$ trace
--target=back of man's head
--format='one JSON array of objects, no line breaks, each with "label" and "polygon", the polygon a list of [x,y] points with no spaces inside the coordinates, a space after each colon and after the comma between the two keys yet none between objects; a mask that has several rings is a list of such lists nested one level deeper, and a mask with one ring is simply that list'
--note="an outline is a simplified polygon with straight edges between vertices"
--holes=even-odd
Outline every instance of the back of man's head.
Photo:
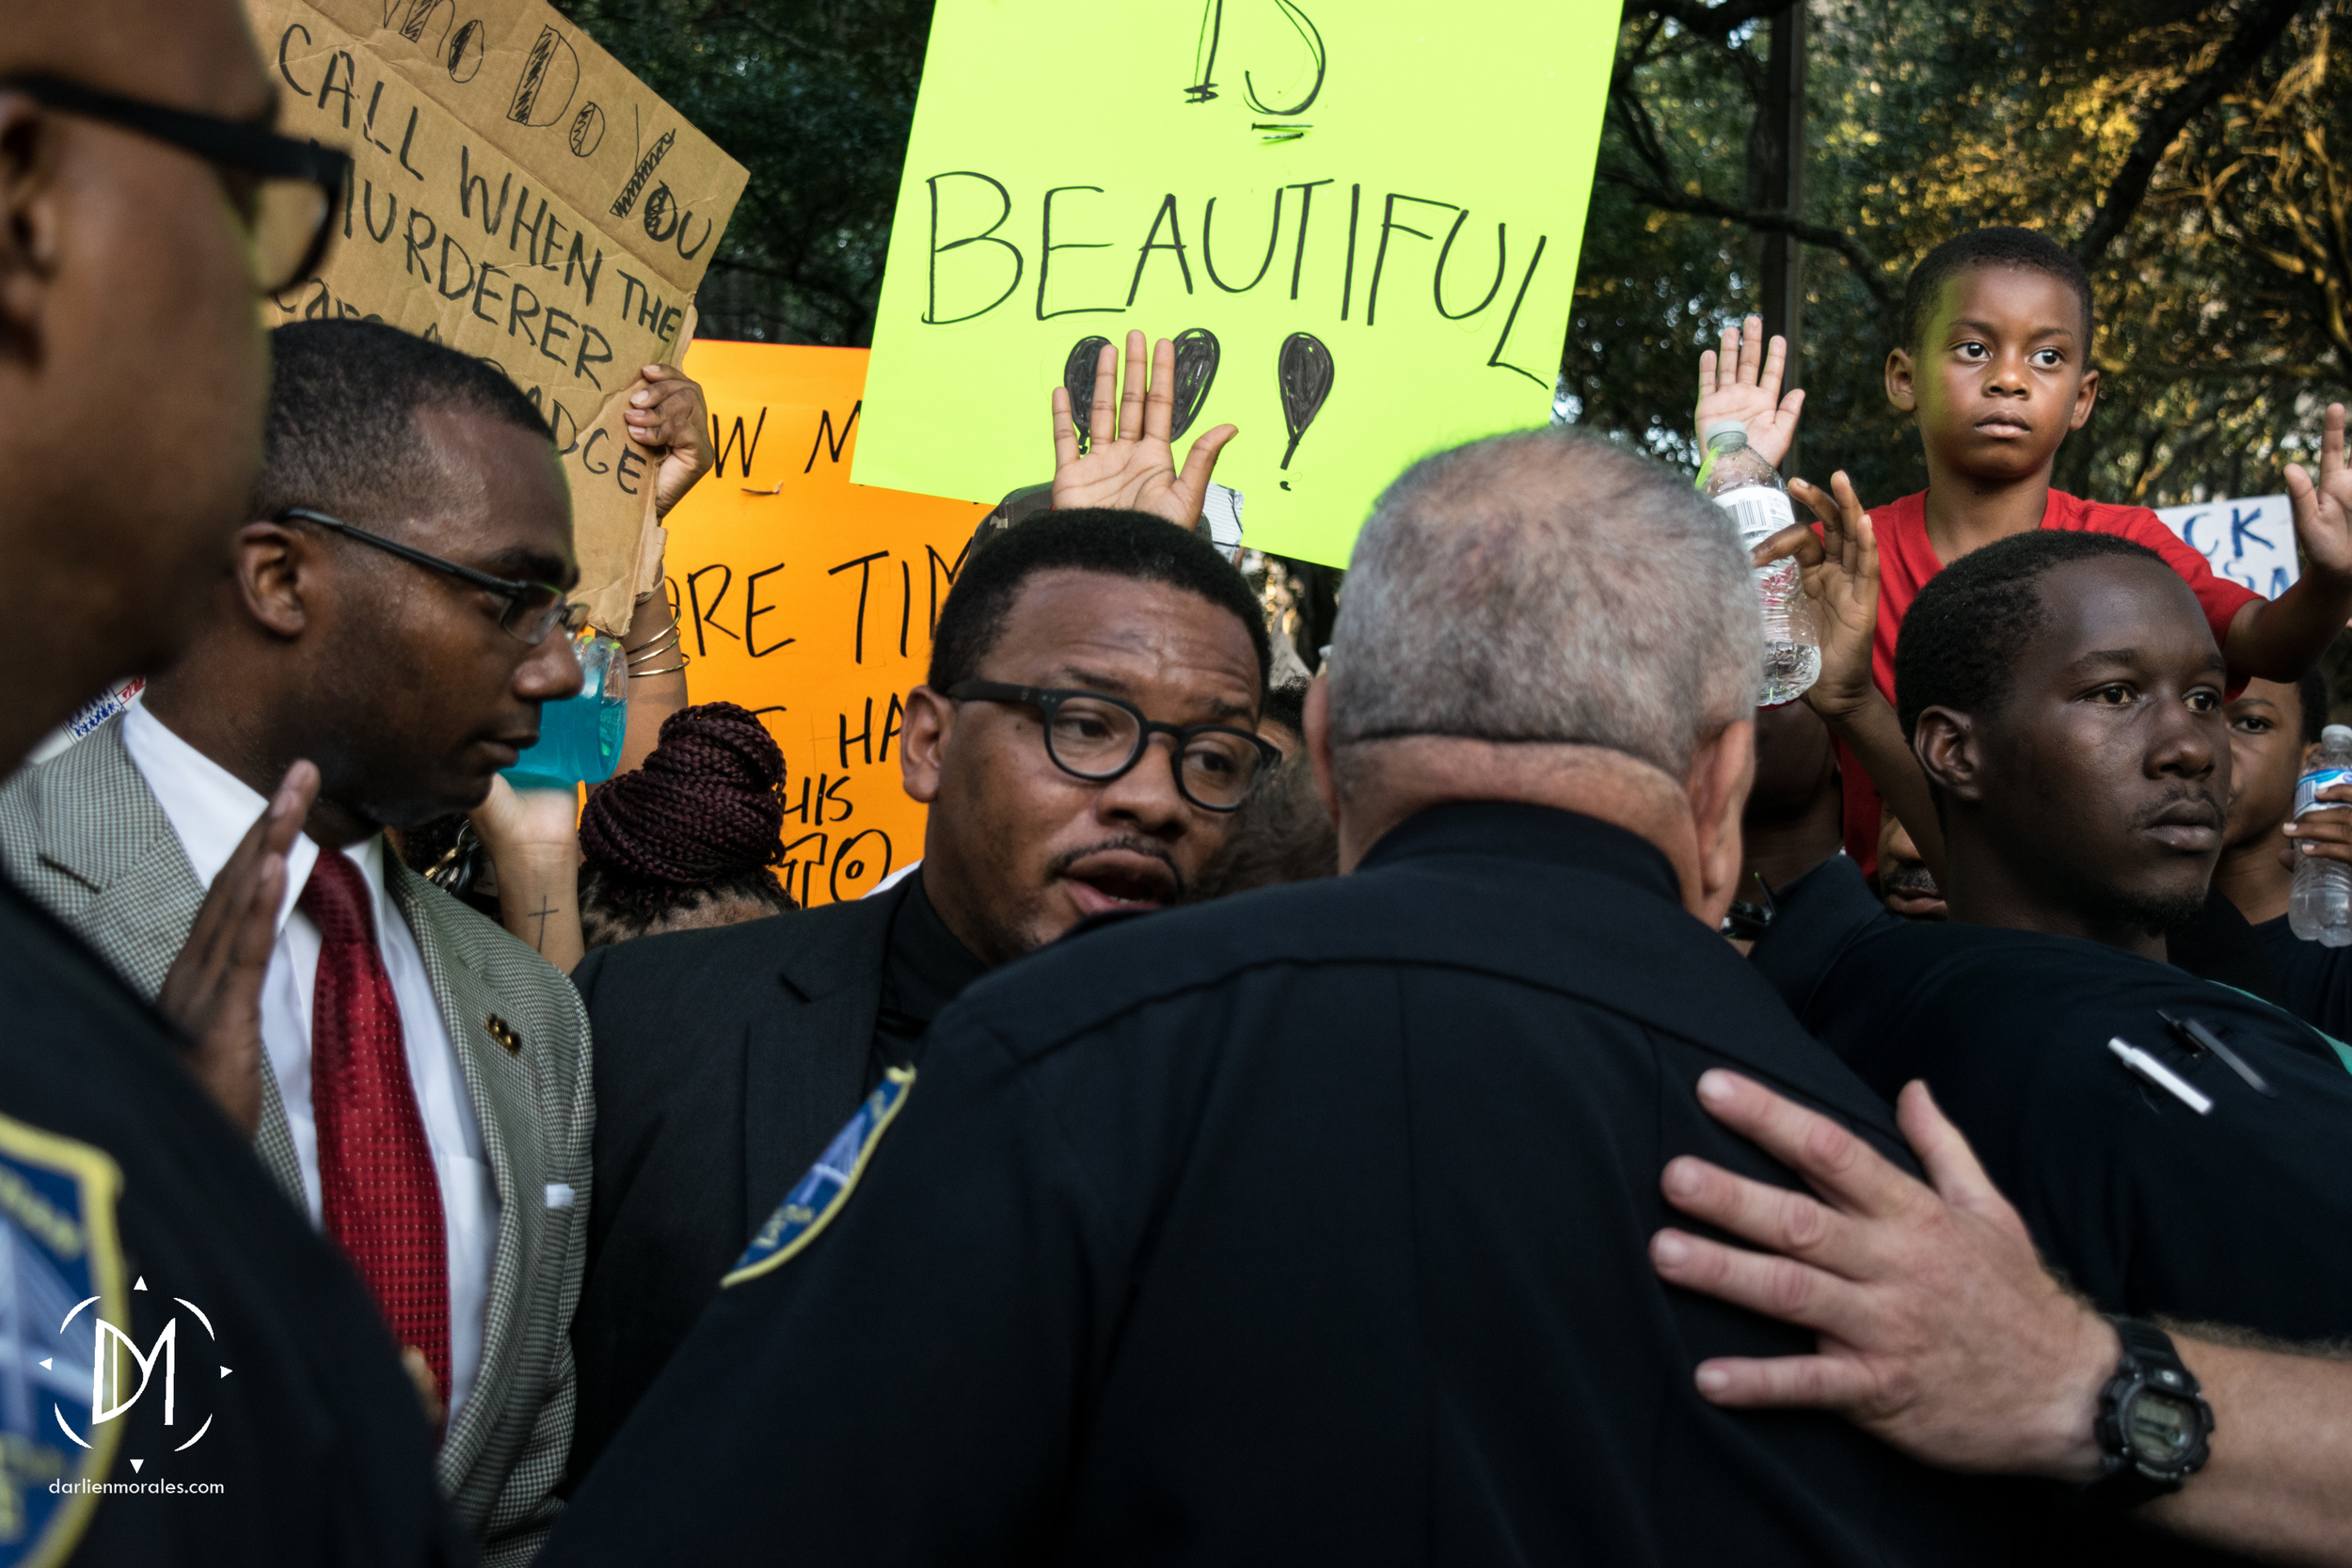
[{"label": "back of man's head", "polygon": [[1996,716],[2012,691],[2020,649],[2049,622],[2040,590],[2042,578],[2058,567],[2076,561],[2121,557],[2164,564],[2162,558],[2149,548],[2118,536],[2060,530],[2042,530],[2005,538],[1970,552],[1928,580],[1904,616],[1896,656],[1897,712],[1906,739],[1915,735],[1920,713],[1940,706],[1984,721]]},{"label": "back of man's head", "polygon": [[1024,590],[1036,577],[1050,571],[1077,571],[1172,587],[1231,611],[1246,627],[1259,662],[1262,688],[1271,666],[1270,641],[1262,610],[1239,573],[1206,538],[1149,514],[1112,509],[1074,509],[1030,515],[975,547],[959,575],[936,625],[927,684],[940,692],[977,675]]},{"label": "back of man's head", "polygon": [[1422,460],[1384,493],[1356,545],[1338,615],[1328,694],[1332,748],[1342,791],[1350,787],[1351,753],[1363,743],[1417,735],[1507,742],[1576,742],[1630,755],[1682,780],[1700,743],[1750,713],[1762,657],[1761,622],[1746,558],[1728,515],[1698,496],[1685,476],[1597,438],[1551,429],[1485,439]]},{"label": "back of man's head", "polygon": [[381,323],[342,320],[290,324],[270,332],[273,373],[265,432],[265,459],[255,491],[251,515],[263,519],[298,505],[338,515],[363,511],[381,524],[429,504],[442,477],[416,430],[416,413],[429,408],[485,417],[553,441],[552,432],[534,405],[503,373],[475,358]]}]

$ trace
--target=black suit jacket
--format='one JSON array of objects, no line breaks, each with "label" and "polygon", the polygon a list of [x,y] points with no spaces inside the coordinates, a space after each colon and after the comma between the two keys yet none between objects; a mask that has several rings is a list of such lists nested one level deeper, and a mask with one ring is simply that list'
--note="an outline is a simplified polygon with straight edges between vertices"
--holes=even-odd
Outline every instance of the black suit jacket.
[{"label": "black suit jacket", "polygon": [[909,883],[876,896],[723,927],[644,938],[591,951],[572,974],[591,1015],[597,1113],[587,1264],[573,1336],[580,1398],[569,1471],[577,1479],[585,1471],[680,1343],[758,1226],[854,1111],[867,1088],[887,937]]},{"label": "black suit jacket", "polygon": [[1866,1564],[2000,1561],[1963,1505],[1988,1489],[1927,1472],[1828,1415],[1730,1413],[1698,1398],[1692,1370],[1706,1355],[1810,1353],[1811,1335],[1662,1285],[1645,1251],[1666,1211],[1660,1169],[1684,1150],[1788,1185],[1792,1177],[1702,1113],[1692,1085],[1708,1067],[1733,1066],[1841,1117],[1891,1154],[1900,1144],[1886,1107],[1793,1022],[1758,976],[1677,903],[1672,868],[1648,844],[1593,819],[1519,805],[1454,805],[1428,811],[1388,834],[1358,873],[1116,924],[1054,945],[977,983],[931,1024],[914,1077],[866,1144],[830,1151],[845,1197],[807,1185],[782,1215],[773,1266],[736,1275],[577,1494],[542,1562],[1351,1564]]}]

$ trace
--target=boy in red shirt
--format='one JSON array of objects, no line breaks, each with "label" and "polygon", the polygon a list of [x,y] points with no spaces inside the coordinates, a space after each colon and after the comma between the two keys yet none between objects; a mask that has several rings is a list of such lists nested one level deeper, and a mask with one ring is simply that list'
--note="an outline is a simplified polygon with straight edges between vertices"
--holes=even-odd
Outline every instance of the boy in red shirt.
[{"label": "boy in red shirt", "polygon": [[[1798,479],[1788,488],[1820,518],[1820,530],[1792,529],[1758,546],[1757,562],[1797,555],[1823,633],[1822,676],[1805,697],[1840,741],[1847,852],[1870,872],[1876,855],[1883,788],[1932,867],[1941,862],[1941,837],[1923,781],[1892,710],[1895,651],[1901,620],[1922,584],[1945,564],[1994,540],[2042,527],[2119,534],[2159,552],[2198,595],[2234,685],[2252,675],[2291,683],[2312,666],[2352,612],[2352,478],[2344,464],[2344,408],[2328,407],[2318,483],[2296,464],[2286,468],[2296,535],[2308,563],[2300,579],[2275,602],[2218,577],[2148,508],[2085,501],[2049,487],[2054,459],[2065,435],[2085,425],[2095,404],[2099,373],[2090,363],[2093,311],[2090,283],[2075,259],[2043,235],[2017,228],[1988,228],[1955,236],[1922,259],[1907,282],[1899,345],[1888,354],[1884,374],[1888,401],[1917,420],[1931,479],[1928,489],[1865,515],[1844,472],[1833,477],[1834,496]],[[1727,417],[1748,421],[1750,444],[1777,465],[1792,442],[1803,393],[1778,398],[1783,342],[1759,355],[1760,324],[1751,317],[1743,336],[1702,356],[1698,425]]]}]

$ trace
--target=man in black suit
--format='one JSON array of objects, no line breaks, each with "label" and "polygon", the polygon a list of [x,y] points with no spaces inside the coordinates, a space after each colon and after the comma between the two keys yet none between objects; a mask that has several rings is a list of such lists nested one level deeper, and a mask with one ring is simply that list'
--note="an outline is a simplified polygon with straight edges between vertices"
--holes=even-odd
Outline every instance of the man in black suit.
[{"label": "man in black suit", "polygon": [[[781,918],[623,942],[593,951],[574,973],[595,1028],[598,1117],[587,1275],[573,1333],[580,1395],[571,1473],[580,1477],[671,1355],[761,1223],[945,1006],[990,969],[1049,942],[1088,915],[1174,903],[1224,836],[1232,809],[1277,753],[1253,736],[1268,662],[1268,635],[1246,583],[1208,543],[1144,512],[1076,510],[1041,515],[1004,532],[974,554],[941,613],[927,684],[908,694],[901,752],[906,789],[930,806],[920,869],[880,895]],[[1116,731],[1141,748],[1116,771],[1087,749]],[[1136,721],[1210,728],[1160,741]]]},{"label": "man in black suit", "polygon": [[[261,1059],[259,1000],[291,843],[316,784],[309,764],[298,764],[220,877],[163,997],[191,1041],[12,884],[0,889],[0,1316],[11,1326],[0,1395],[0,1553],[13,1562],[421,1564],[472,1557],[436,1492],[425,1414],[359,1278],[277,1191],[223,1108],[251,1103]],[[0,770],[113,681],[163,668],[180,651],[219,579],[259,463],[268,366],[256,301],[309,274],[327,238],[348,164],[308,144],[271,135],[271,84],[232,0],[32,0],[11,6],[0,36],[0,552],[28,626],[0,718]],[[93,1360],[121,1365],[125,1340],[143,1365],[94,1391]]]},{"label": "man in black suit", "polygon": [[1692,1086],[1707,1069],[1732,1064],[1832,1113],[1890,1154],[1901,1144],[1884,1106],[1804,1033],[1714,930],[1737,888],[1761,632],[1747,565],[1728,519],[1667,470],[1599,442],[1547,430],[1484,441],[1421,463],[1385,496],[1355,549],[1329,680],[1310,697],[1307,736],[1349,874],[1083,933],[972,988],[784,1201],[576,1500],[546,1560],[935,1561],[1851,1563],[1997,1560],[1960,1489],[1831,1419],[1729,1414],[1700,1398],[1688,1370],[1702,1355],[1800,1349],[1805,1335],[1659,1284],[1645,1257],[1666,1158],[1693,1150],[1768,1180],[1792,1178],[1703,1114]]}]

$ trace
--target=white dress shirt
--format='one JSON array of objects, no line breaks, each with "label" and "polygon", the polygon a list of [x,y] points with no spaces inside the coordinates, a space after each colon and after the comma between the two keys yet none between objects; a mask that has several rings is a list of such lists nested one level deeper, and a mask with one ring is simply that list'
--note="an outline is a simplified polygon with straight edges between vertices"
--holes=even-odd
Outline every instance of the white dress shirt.
[{"label": "white dress shirt", "polygon": [[[359,868],[369,890],[379,947],[401,1016],[408,1071],[438,1181],[444,1216],[451,1301],[451,1424],[475,1379],[483,1346],[486,1297],[500,1209],[473,1105],[414,935],[387,893],[381,835],[342,851]],[[287,886],[261,1001],[262,1040],[281,1095],[313,1225],[321,1225],[323,1202],[311,1085],[312,999],[322,940],[316,927],[294,907],[321,848],[302,833],[289,851]],[[199,881],[209,888],[267,802],[250,787],[174,734],[139,703],[124,714],[121,737],[127,752],[169,819]]]}]

